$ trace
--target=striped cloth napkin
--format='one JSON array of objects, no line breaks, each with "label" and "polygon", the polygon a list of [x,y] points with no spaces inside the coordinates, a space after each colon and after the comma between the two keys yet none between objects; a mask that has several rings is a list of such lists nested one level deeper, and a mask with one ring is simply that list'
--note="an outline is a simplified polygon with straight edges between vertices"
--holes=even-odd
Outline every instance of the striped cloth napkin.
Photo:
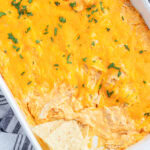
[{"label": "striped cloth napkin", "polygon": [[34,150],[34,149],[30,142],[26,136],[20,124],[16,118],[13,112],[10,107],[1,91],[0,92],[0,150]]}]

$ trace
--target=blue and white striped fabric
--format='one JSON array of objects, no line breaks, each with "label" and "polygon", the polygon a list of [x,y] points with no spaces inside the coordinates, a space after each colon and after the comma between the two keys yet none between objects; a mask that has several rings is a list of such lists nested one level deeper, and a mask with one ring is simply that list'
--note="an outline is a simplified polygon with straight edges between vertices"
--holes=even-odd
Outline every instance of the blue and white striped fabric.
[{"label": "blue and white striped fabric", "polygon": [[20,124],[16,118],[14,114],[6,100],[1,91],[0,92],[0,150],[34,150],[34,149],[27,137],[26,137],[24,132]]}]

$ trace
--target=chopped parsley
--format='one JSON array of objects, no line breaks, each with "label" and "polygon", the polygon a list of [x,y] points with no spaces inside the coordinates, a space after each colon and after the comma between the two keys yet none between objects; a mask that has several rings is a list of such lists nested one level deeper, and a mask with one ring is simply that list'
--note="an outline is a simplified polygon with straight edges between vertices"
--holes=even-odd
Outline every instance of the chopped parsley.
[{"label": "chopped parsley", "polygon": [[87,15],[88,19],[91,15],[89,14]]},{"label": "chopped parsley", "polygon": [[19,75],[23,76],[25,73],[26,72],[23,72]]},{"label": "chopped parsley", "polygon": [[62,28],[62,25],[60,24],[57,25],[61,28]]},{"label": "chopped parsley", "polygon": [[102,84],[99,85],[99,91],[102,87]]},{"label": "chopped parsley", "polygon": [[145,115],[143,116],[149,117],[150,115],[150,113],[148,112],[143,114]]},{"label": "chopped parsley", "polygon": [[40,40],[37,40],[35,41],[37,45],[38,44],[40,43]]},{"label": "chopped parsley", "polygon": [[108,66],[108,69],[114,68],[114,69],[118,70],[118,77],[122,76],[121,75],[121,71],[119,70],[122,70],[118,67],[114,65],[116,64],[112,63]]},{"label": "chopped parsley", "polygon": [[48,34],[49,32],[48,31],[49,25],[47,25],[45,29],[43,34]]},{"label": "chopped parsley", "polygon": [[58,64],[54,64],[55,67],[58,67],[60,65]]},{"label": "chopped parsley", "polygon": [[[23,5],[22,7],[21,4],[22,0],[21,0],[18,2],[15,1],[17,0],[13,0],[11,3],[13,7],[14,6],[17,10],[19,15],[18,17],[20,18],[21,16],[26,14],[28,16],[33,16],[32,12],[28,12],[27,7],[28,6]],[[30,1],[31,1],[32,0],[30,0]]]},{"label": "chopped parsley", "polygon": [[95,41],[92,41],[91,45],[94,46],[95,46]]},{"label": "chopped parsley", "polygon": [[88,22],[92,22],[94,18],[92,18],[88,20]]},{"label": "chopped parsley", "polygon": [[4,53],[7,53],[7,50],[4,50]]},{"label": "chopped parsley", "polygon": [[65,54],[63,54],[62,57],[65,57]]},{"label": "chopped parsley", "polygon": [[23,57],[20,53],[19,57],[22,59],[23,59]]},{"label": "chopped parsley", "polygon": [[93,13],[98,12],[98,9],[96,9],[92,11],[91,14],[95,14]]},{"label": "chopped parsley", "polygon": [[76,40],[79,40],[80,39],[80,35],[79,35]]},{"label": "chopped parsley", "polygon": [[91,9],[96,7],[96,5],[92,5],[92,6],[85,9],[88,11],[92,10]]},{"label": "chopped parsley", "polygon": [[120,70],[120,68],[115,66],[114,62],[113,64],[112,62],[108,67],[108,69],[114,68],[115,69]]},{"label": "chopped parsley", "polygon": [[86,62],[87,58],[88,57],[86,57],[82,59],[85,63]]},{"label": "chopped parsley", "polygon": [[14,44],[13,47],[16,51],[17,52],[21,49],[19,47],[17,48]]},{"label": "chopped parsley", "polygon": [[147,83],[144,79],[143,82],[145,85]]},{"label": "chopped parsley", "polygon": [[109,33],[110,30],[111,29],[107,27],[106,29]]},{"label": "chopped parsley", "polygon": [[30,81],[26,84],[29,85],[33,82],[31,81]]},{"label": "chopped parsley", "polygon": [[67,57],[67,64],[72,64],[72,62],[70,60],[71,55],[70,53]]},{"label": "chopped parsley", "polygon": [[14,37],[12,33],[8,33],[8,39],[11,39],[16,45],[18,42],[18,40]]},{"label": "chopped parsley", "polygon": [[5,15],[7,14],[3,12],[0,12],[0,17],[4,16]]},{"label": "chopped parsley", "polygon": [[59,6],[60,4],[60,2],[56,1],[54,2],[56,6]]},{"label": "chopped parsley", "polygon": [[130,50],[130,49],[126,43],[124,46],[129,52]]},{"label": "chopped parsley", "polygon": [[59,17],[59,21],[63,23],[66,23],[66,19],[63,17]]},{"label": "chopped parsley", "polygon": [[121,71],[119,69],[118,73],[118,77],[122,76],[121,75]]},{"label": "chopped parsley", "polygon": [[54,36],[58,35],[57,34],[58,29],[55,27],[54,30]]},{"label": "chopped parsley", "polygon": [[19,48],[17,48],[16,51],[17,52],[21,49]]},{"label": "chopped parsley", "polygon": [[70,7],[74,8],[76,6],[76,2],[72,2],[68,5],[70,5]]},{"label": "chopped parsley", "polygon": [[104,11],[103,2],[100,1],[100,8],[103,13]]},{"label": "chopped parsley", "polygon": [[109,93],[108,89],[106,92],[108,97],[111,97],[114,92],[115,91],[110,91]]},{"label": "chopped parsley", "polygon": [[32,0],[28,0],[29,3],[32,3]]},{"label": "chopped parsley", "polygon": [[31,26],[30,28],[29,26],[25,32],[26,33],[27,33],[31,30]]},{"label": "chopped parsley", "polygon": [[51,39],[51,42],[55,41],[54,40],[52,36],[50,39]]},{"label": "chopped parsley", "polygon": [[141,54],[145,52],[147,50],[140,50],[139,53]]},{"label": "chopped parsley", "polygon": [[17,48],[15,45],[11,46],[15,49]]},{"label": "chopped parsley", "polygon": [[98,21],[98,20],[94,18],[94,22],[97,23]]}]

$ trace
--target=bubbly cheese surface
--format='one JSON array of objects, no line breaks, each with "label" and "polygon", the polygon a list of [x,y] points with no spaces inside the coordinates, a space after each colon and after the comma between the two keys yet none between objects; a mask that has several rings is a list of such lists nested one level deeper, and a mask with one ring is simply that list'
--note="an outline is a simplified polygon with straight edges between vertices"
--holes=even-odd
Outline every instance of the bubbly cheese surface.
[{"label": "bubbly cheese surface", "polygon": [[[137,11],[133,8],[128,0],[75,0],[65,0],[6,0],[4,1],[0,0],[0,72],[20,106],[24,111],[30,124],[34,125],[43,123],[54,120],[62,119],[79,121],[82,125],[89,126],[91,129],[90,135],[97,135],[100,139],[100,144],[108,148],[120,149],[137,142],[150,132],[150,36],[150,31]],[[99,127],[99,131],[94,130]],[[106,131],[103,134],[102,130]],[[100,123],[104,120],[103,124]]]}]

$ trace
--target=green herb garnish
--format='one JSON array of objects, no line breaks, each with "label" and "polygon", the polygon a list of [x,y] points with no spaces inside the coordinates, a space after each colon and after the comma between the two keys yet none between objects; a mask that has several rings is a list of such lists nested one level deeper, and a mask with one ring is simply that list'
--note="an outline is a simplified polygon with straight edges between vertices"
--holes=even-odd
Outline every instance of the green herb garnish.
[{"label": "green herb garnish", "polygon": [[147,83],[144,79],[143,82],[145,85]]},{"label": "green herb garnish", "polygon": [[4,53],[7,53],[7,50],[4,50]]},{"label": "green herb garnish", "polygon": [[16,45],[18,42],[18,40],[14,37],[12,33],[8,33],[8,39],[11,39]]},{"label": "green herb garnish", "polygon": [[149,117],[150,115],[150,113],[148,112],[143,114],[145,115],[143,116]]},{"label": "green herb garnish", "polygon": [[54,40],[52,36],[50,39],[51,39],[51,42],[55,41]]},{"label": "green herb garnish", "polygon": [[79,35],[76,40],[79,40],[80,39],[80,35]]},{"label": "green herb garnish", "polygon": [[99,85],[99,91],[102,87],[102,84]]},{"label": "green herb garnish", "polygon": [[121,75],[121,71],[119,70],[122,70],[118,67],[114,65],[116,64],[112,63],[108,66],[108,69],[114,68],[114,69],[118,70],[118,77],[122,76]]},{"label": "green herb garnish", "polygon": [[126,43],[124,46],[129,52],[130,50],[130,49]]},{"label": "green herb garnish", "polygon": [[119,70],[120,70],[120,68],[115,66],[114,62],[113,64],[112,62],[108,67],[108,69],[113,68]]},{"label": "green herb garnish", "polygon": [[72,64],[72,62],[70,60],[71,55],[70,53],[67,57],[67,64]]},{"label": "green herb garnish", "polygon": [[95,14],[93,13],[98,12],[98,9],[94,10],[90,13],[93,14]]},{"label": "green herb garnish", "polygon": [[57,25],[61,28],[62,28],[62,25],[60,24]]},{"label": "green herb garnish", "polygon": [[25,32],[26,33],[27,33],[31,30],[31,26],[30,28],[29,26]]},{"label": "green herb garnish", "polygon": [[110,28],[106,28],[106,29],[109,33],[110,29]]},{"label": "green herb garnish", "polygon": [[20,53],[19,57],[22,59],[23,59],[23,57]]},{"label": "green herb garnish", "polygon": [[54,2],[56,6],[59,6],[60,4],[60,2],[56,1]]},{"label": "green herb garnish", "polygon": [[49,32],[48,31],[49,25],[47,25],[45,29],[43,34],[48,34]]},{"label": "green herb garnish", "polygon": [[54,30],[54,36],[58,35],[57,34],[58,29],[55,27]]},{"label": "green herb garnish", "polygon": [[55,67],[58,67],[60,65],[58,64],[54,64]]},{"label": "green herb garnish", "polygon": [[26,72],[23,72],[19,75],[23,76],[25,73]]},{"label": "green herb garnish", "polygon": [[31,81],[30,81],[26,84],[29,85],[33,82]]},{"label": "green herb garnish", "polygon": [[73,2],[69,4],[70,6],[70,7],[74,8],[76,6],[76,2]]},{"label": "green herb garnish", "polygon": [[32,3],[32,0],[28,0],[29,3]]},{"label": "green herb garnish", "polygon": [[82,59],[85,63],[86,62],[87,58],[88,57],[86,57]]},{"label": "green herb garnish", "polygon": [[111,97],[114,92],[115,91],[110,91],[110,93],[107,89],[107,96],[110,97]]},{"label": "green herb garnish", "polygon": [[66,19],[63,17],[59,17],[59,21],[63,23],[66,23]]},{"label": "green herb garnish", "polygon": [[118,73],[118,77],[120,77],[122,73],[121,72],[119,69]]},{"label": "green herb garnish", "polygon": [[0,12],[0,17],[4,16],[5,15],[7,14],[3,12]]},{"label": "green herb garnish", "polygon": [[22,0],[21,0],[18,2],[15,1],[17,0],[14,0],[11,2],[12,6],[13,6],[17,9],[19,16],[18,16],[20,19],[21,15],[25,15],[26,14],[28,16],[32,16],[34,15],[30,12],[28,12],[27,8],[28,7],[23,5],[22,7],[21,4]]},{"label": "green herb garnish", "polygon": [[95,46],[95,41],[92,41],[91,45],[94,46]]},{"label": "green herb garnish", "polygon": [[100,8],[103,13],[104,11],[103,2],[100,1]]},{"label": "green herb garnish", "polygon": [[37,45],[38,44],[40,43],[40,40],[37,40],[35,41]]}]

